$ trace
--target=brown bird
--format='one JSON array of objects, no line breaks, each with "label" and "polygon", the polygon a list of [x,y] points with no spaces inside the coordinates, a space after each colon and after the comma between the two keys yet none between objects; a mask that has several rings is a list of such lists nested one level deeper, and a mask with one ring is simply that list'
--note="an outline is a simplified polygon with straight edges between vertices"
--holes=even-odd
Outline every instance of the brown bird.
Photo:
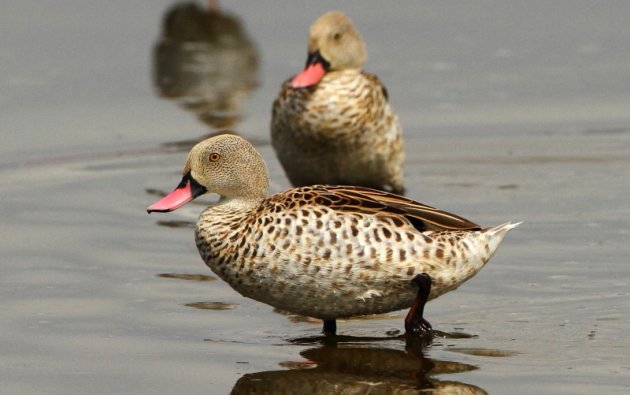
[{"label": "brown bird", "polygon": [[429,331],[431,326],[423,317],[424,304],[429,300],[455,289],[478,272],[493,255],[506,234],[519,224],[508,223],[484,229],[469,220],[391,193],[360,187],[318,185],[292,189],[267,197],[269,181],[264,160],[249,142],[235,135],[226,134],[209,138],[193,147],[185,164],[182,181],[175,190],[148,208],[149,212],[172,211],[206,192],[218,194],[221,198],[201,213],[196,226],[196,243],[202,258],[215,273],[241,294],[283,310],[324,320],[324,333],[335,333],[337,318],[387,312],[412,307],[404,323],[408,333]]},{"label": "brown bird", "polygon": [[348,17],[339,12],[328,12],[317,19],[310,28],[306,68],[296,76],[284,82],[272,108],[271,136],[274,149],[289,179],[295,187],[316,184],[338,184],[363,186],[400,193],[404,193],[403,174],[404,146],[401,127],[398,118],[389,103],[386,89],[376,76],[361,70],[367,54],[363,40]]}]

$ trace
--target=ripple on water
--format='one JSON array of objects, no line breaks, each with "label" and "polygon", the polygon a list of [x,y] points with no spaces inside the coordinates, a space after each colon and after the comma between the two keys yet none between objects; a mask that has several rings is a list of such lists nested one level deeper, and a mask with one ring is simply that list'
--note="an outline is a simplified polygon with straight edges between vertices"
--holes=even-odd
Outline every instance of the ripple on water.
[{"label": "ripple on water", "polygon": [[476,356],[495,357],[508,357],[520,354],[514,351],[503,350],[482,348],[469,348],[457,347],[448,348],[449,351],[470,355]]},{"label": "ripple on water", "polygon": [[213,276],[209,275],[197,274],[175,273],[161,273],[156,276],[163,278],[178,279],[180,280],[206,282],[214,281],[217,279]]},{"label": "ripple on water", "polygon": [[220,302],[216,302],[208,301],[206,302],[196,302],[186,303],[185,306],[194,308],[198,309],[209,310],[230,310],[236,308],[239,304],[235,304]]}]

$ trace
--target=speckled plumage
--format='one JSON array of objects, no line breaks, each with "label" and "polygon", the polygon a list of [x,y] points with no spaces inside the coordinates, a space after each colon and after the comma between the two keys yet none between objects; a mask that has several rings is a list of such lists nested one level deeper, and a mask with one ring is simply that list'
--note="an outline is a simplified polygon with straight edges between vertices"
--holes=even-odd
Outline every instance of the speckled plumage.
[{"label": "speckled plumage", "polygon": [[[290,79],[283,83],[279,94],[273,104],[271,127],[272,144],[289,179],[294,186],[325,184],[359,185],[401,193],[404,189],[403,178],[404,144],[399,120],[389,103],[386,90],[377,77],[360,69],[365,57],[363,43],[348,18],[338,13],[328,13],[317,20],[311,28],[309,53],[320,53],[331,66],[316,85],[294,88]],[[335,34],[346,35],[348,45],[336,45]],[[348,47],[356,45],[360,48],[353,52]],[[347,63],[344,56],[348,56],[352,60]]]},{"label": "speckled plumage", "polygon": [[[409,307],[419,289],[411,279],[424,272],[433,280],[429,300],[456,288],[479,271],[492,256],[508,231],[518,225],[509,223],[495,227],[483,229],[466,219],[391,193],[360,187],[318,185],[293,189],[266,198],[268,179],[263,159],[248,142],[235,135],[222,135],[205,140],[191,150],[184,172],[184,180],[178,189],[193,181],[206,191],[221,194],[221,200],[206,209],[199,217],[196,229],[196,242],[202,258],[212,270],[242,295],[294,313],[330,320],[342,317],[386,312]],[[159,202],[150,207],[150,211],[170,211]]]},{"label": "speckled plumage", "polygon": [[[506,224],[499,227],[480,230],[476,225],[441,211],[386,193],[358,187],[313,186],[285,191],[248,208],[229,204],[211,207],[202,213],[197,223],[196,242],[202,257],[211,269],[241,294],[287,311],[324,319],[329,319],[386,312],[409,307],[416,293],[411,281],[419,273],[427,273],[433,278],[430,300],[456,288],[479,271],[492,255],[503,237],[514,225]],[[429,222],[428,217],[442,222],[435,224]]]}]

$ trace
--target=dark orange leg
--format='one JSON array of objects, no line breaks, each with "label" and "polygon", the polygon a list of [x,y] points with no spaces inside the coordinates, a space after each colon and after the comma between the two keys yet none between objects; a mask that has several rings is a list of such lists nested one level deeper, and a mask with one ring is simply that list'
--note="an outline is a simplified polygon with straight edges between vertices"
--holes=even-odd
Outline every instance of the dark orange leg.
[{"label": "dark orange leg", "polygon": [[428,299],[431,288],[431,279],[429,275],[425,273],[417,275],[411,280],[418,286],[418,292],[412,303],[409,311],[405,319],[405,327],[406,333],[414,335],[417,334],[430,333],[432,328],[429,322],[423,318],[424,307]]}]

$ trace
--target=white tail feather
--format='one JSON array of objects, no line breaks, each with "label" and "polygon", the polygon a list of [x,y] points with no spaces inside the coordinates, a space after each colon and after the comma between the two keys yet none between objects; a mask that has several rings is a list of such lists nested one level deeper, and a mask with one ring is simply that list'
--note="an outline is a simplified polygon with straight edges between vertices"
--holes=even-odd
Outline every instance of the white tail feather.
[{"label": "white tail feather", "polygon": [[483,232],[490,236],[489,243],[490,253],[488,259],[493,256],[497,248],[509,231],[522,224],[522,221],[514,223],[509,222],[493,227],[484,229]]}]

